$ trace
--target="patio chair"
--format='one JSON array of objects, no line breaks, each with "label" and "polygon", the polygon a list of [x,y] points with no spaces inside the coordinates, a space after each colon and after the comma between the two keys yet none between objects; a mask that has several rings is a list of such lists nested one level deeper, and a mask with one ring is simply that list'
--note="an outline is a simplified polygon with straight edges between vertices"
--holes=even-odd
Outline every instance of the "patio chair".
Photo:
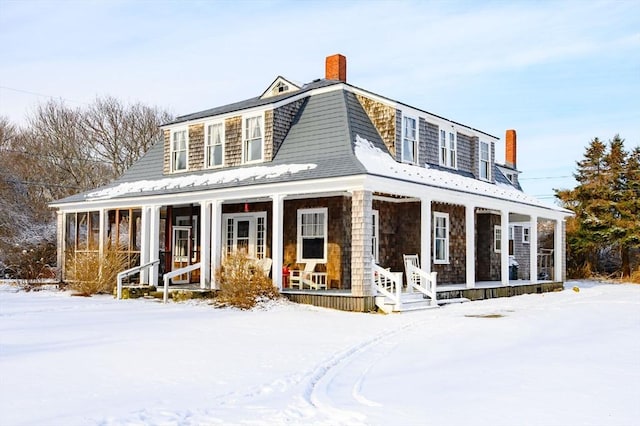
[{"label": "patio chair", "polygon": [[405,269],[405,274],[407,278],[407,286],[410,291],[413,288],[410,286],[410,282],[418,285],[422,284],[420,282],[421,277],[417,274],[409,272],[409,265],[420,269],[419,254],[408,254],[403,256],[404,263]]},{"label": "patio chair", "polygon": [[265,276],[269,278],[273,261],[271,258],[263,258],[256,261],[256,267],[262,270],[263,271]]},{"label": "patio chair", "polygon": [[305,289],[305,287],[315,290],[326,289],[326,272],[315,272],[316,262],[307,262],[303,270],[293,269],[290,273],[289,283],[291,288]]}]

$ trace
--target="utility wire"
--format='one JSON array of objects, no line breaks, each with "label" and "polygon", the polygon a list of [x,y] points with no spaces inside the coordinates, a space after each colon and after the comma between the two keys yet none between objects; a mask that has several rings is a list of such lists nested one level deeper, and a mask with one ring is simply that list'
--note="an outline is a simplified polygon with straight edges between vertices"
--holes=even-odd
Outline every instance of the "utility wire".
[{"label": "utility wire", "polygon": [[55,96],[39,93],[21,89],[0,85],[0,89],[3,89],[26,94],[53,99],[58,99],[69,102],[83,104],[87,104],[86,102],[78,101],[66,98],[64,98],[60,96]]}]

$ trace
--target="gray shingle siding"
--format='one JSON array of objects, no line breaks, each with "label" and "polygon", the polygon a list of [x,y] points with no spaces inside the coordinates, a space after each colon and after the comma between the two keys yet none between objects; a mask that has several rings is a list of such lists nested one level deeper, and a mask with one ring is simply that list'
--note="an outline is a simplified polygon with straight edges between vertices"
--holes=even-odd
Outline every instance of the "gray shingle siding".
[{"label": "gray shingle siding", "polygon": [[289,131],[292,124],[302,105],[306,102],[308,98],[295,101],[278,108],[273,111],[273,155],[275,156]]},{"label": "gray shingle siding", "polygon": [[468,173],[475,175],[472,170],[471,149],[471,138],[466,135],[457,132],[456,139],[457,137],[457,143],[456,147],[457,153],[457,167],[460,171]]},{"label": "gray shingle siding", "polygon": [[433,165],[439,165],[439,127],[432,123],[426,122],[425,134],[426,156],[426,163]]},{"label": "gray shingle siding", "polygon": [[396,136],[395,140],[396,154],[395,161],[401,161],[402,157],[402,110],[396,110]]}]

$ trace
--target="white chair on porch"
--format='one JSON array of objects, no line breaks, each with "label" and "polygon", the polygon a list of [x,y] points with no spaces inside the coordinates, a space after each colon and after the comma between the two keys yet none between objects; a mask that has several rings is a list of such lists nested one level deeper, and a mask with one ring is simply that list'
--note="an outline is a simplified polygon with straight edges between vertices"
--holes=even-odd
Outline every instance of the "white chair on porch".
[{"label": "white chair on porch", "polygon": [[291,270],[290,277],[290,287],[292,288],[305,289],[305,287],[315,290],[326,289],[326,272],[315,272],[316,262],[307,262],[303,270],[296,270],[298,269]]},{"label": "white chair on porch", "polygon": [[410,273],[409,269],[409,265],[410,265],[420,270],[419,254],[404,254],[403,257],[405,269],[405,274],[407,278],[407,290],[412,291],[411,283],[418,285],[420,285],[421,276],[415,273]]},{"label": "white chair on porch", "polygon": [[273,260],[270,258],[263,258],[256,261],[256,267],[257,267],[263,271],[265,276],[268,277],[270,276]]}]

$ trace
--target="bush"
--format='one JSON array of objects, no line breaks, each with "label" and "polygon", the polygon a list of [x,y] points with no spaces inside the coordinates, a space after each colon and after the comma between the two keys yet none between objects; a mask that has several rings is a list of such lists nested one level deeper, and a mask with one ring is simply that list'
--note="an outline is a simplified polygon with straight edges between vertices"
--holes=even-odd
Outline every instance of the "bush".
[{"label": "bush", "polygon": [[128,261],[126,253],[121,252],[114,249],[106,249],[101,257],[98,253],[76,253],[68,257],[66,270],[70,288],[78,293],[78,295],[89,296],[93,294],[111,294],[117,285],[117,274],[128,268]]},{"label": "bush", "polygon": [[640,266],[638,266],[636,270],[632,272],[630,278],[630,282],[640,284]]},{"label": "bush", "polygon": [[219,304],[226,306],[233,306],[242,309],[249,309],[255,306],[257,302],[263,299],[274,299],[280,296],[277,290],[274,286],[272,280],[265,275],[262,269],[255,267],[255,261],[251,259],[243,252],[236,252],[231,254],[223,261],[222,265],[216,272],[216,279],[220,287],[220,291],[216,298]]}]

